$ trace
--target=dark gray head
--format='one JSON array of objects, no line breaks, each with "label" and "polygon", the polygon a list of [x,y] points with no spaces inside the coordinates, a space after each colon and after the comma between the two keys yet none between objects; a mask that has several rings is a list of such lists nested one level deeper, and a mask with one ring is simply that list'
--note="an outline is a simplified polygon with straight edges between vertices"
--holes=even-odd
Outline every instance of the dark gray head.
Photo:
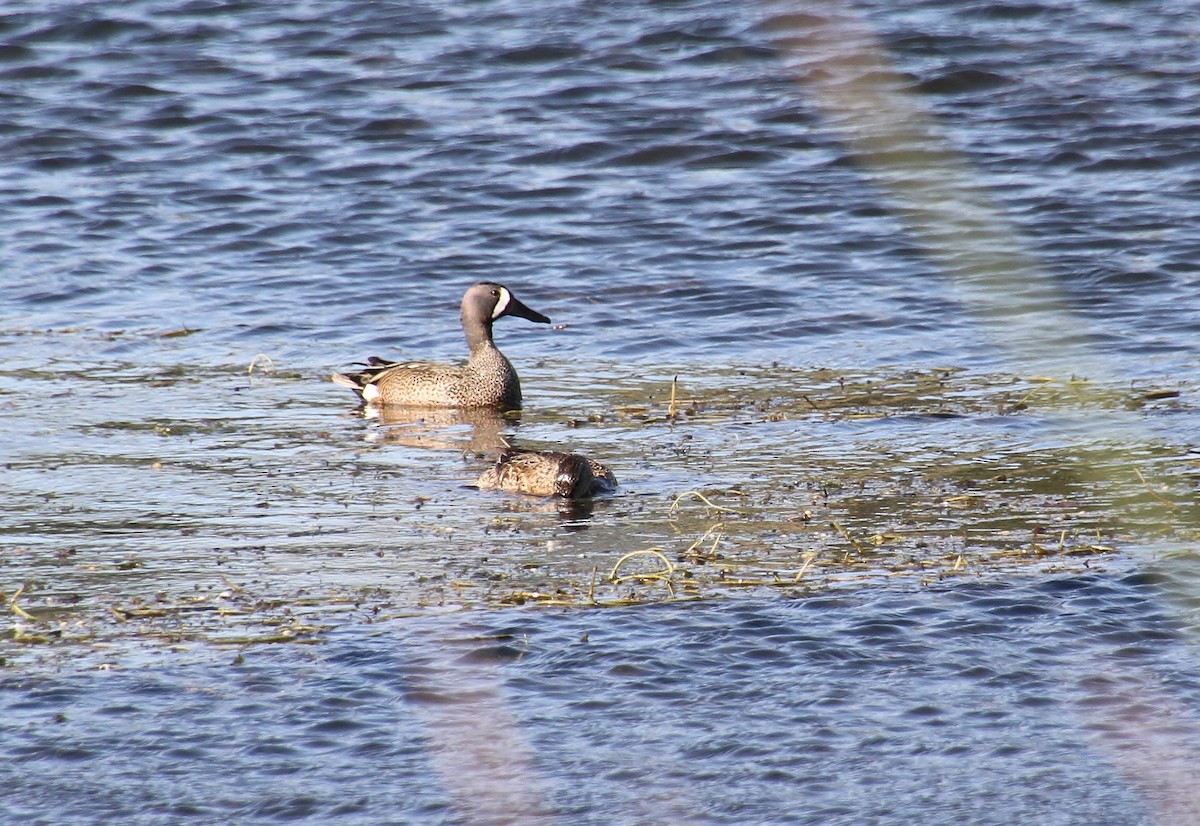
[{"label": "dark gray head", "polygon": [[461,306],[461,315],[463,326],[472,349],[480,342],[491,338],[492,323],[497,319],[509,315],[540,323],[550,323],[550,318],[528,307],[515,297],[507,287],[491,282],[478,282],[470,287],[465,294]]}]

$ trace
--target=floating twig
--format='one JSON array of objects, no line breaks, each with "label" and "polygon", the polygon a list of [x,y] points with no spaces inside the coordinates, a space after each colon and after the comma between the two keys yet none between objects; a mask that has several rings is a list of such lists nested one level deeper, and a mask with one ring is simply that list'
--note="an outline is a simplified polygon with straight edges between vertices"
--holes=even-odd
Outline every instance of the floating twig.
[{"label": "floating twig", "polygon": [[714,504],[710,500],[697,490],[691,490],[677,496],[671,506],[668,512],[668,517],[672,517],[678,509],[681,501],[689,497],[693,497],[699,499],[708,507],[719,512],[742,513],[739,510]]},{"label": "floating twig", "polygon": [[[693,557],[697,559],[716,559],[716,549],[721,539],[721,535],[718,531],[723,527],[723,523],[716,523],[710,526],[706,532],[698,538],[685,550],[681,556],[685,558]],[[705,555],[697,552],[696,549],[710,537],[715,533],[712,546]]]},{"label": "floating twig", "polygon": [[264,364],[263,371],[266,375],[275,372],[275,366],[273,361],[267,354],[259,353],[253,357],[247,368],[247,374],[252,375],[256,366],[261,362]]},{"label": "floating twig", "polygon": [[598,566],[593,565],[593,568],[591,580],[588,587],[587,596],[589,603],[596,604],[596,600],[594,594],[596,584],[598,576]]},{"label": "floating twig", "polygon": [[1177,509],[1177,505],[1161,496],[1152,489],[1140,470],[1134,465],[1134,471],[1144,487],[1155,499],[1166,505],[1169,509],[1173,510]]},{"label": "floating twig", "polygon": [[831,522],[831,526],[836,530],[860,553],[865,553],[864,547],[844,528],[836,521]]},{"label": "floating twig", "polygon": [[[634,551],[626,554],[617,561],[607,579],[616,584],[632,580],[647,580],[656,579],[666,581],[675,572],[675,567],[658,547]],[[618,572],[622,565],[629,560],[639,556],[652,556],[662,561],[665,567],[662,571],[632,574],[622,577],[618,577]]]},{"label": "floating twig", "polygon": [[17,605],[17,600],[25,590],[26,584],[22,584],[9,600],[11,610],[21,618],[29,620],[36,620],[36,618]]},{"label": "floating twig", "polygon": [[819,556],[819,552],[814,551],[807,554],[804,562],[799,571],[795,575],[793,581],[799,582],[817,557]]},{"label": "floating twig", "polygon": [[1042,382],[1032,388],[1016,402],[1009,406],[1009,411],[1024,410],[1028,405],[1028,401],[1034,394],[1038,392],[1050,382],[1054,380],[1051,379],[1039,378],[1034,378],[1029,381],[1038,381]]}]

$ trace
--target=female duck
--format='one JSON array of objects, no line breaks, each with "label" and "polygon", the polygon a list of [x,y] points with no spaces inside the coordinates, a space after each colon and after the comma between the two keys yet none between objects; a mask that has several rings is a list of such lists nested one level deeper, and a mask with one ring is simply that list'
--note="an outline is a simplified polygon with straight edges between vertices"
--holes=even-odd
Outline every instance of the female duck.
[{"label": "female duck", "polygon": [[617,484],[614,474],[605,466],[579,454],[549,451],[538,451],[510,449],[502,453],[495,465],[482,473],[475,483],[479,489],[493,489],[540,496],[558,496],[570,499],[581,499],[614,492]]},{"label": "female duck", "polygon": [[492,332],[493,322],[507,314],[540,323],[549,323],[550,319],[524,305],[504,286],[489,282],[478,282],[467,290],[461,303],[461,320],[471,355],[464,366],[424,362],[391,362],[375,357],[369,358],[364,370],[332,374],[332,382],[356,391],[365,404],[380,406],[395,405],[466,408],[487,407],[520,408],[522,400],[519,378],[511,363],[494,344]]}]

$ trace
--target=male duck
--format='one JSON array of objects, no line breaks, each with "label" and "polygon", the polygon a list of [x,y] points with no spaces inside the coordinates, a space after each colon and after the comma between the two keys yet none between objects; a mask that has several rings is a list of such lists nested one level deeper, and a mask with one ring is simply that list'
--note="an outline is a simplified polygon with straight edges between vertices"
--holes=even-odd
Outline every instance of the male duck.
[{"label": "male duck", "polygon": [[523,304],[504,285],[479,281],[467,290],[461,303],[461,320],[471,355],[464,366],[424,362],[391,362],[372,356],[362,371],[332,374],[332,382],[356,391],[364,403],[372,405],[395,405],[468,408],[485,407],[521,408],[522,397],[518,375],[509,361],[493,343],[492,327],[495,320],[510,315],[541,323],[549,323],[550,319]]},{"label": "male duck", "polygon": [[613,493],[618,484],[614,474],[603,465],[579,454],[559,452],[509,449],[501,454],[496,464],[482,473],[475,483],[479,489],[496,489],[508,492],[544,496],[559,496],[570,499],[584,499],[600,494]]}]

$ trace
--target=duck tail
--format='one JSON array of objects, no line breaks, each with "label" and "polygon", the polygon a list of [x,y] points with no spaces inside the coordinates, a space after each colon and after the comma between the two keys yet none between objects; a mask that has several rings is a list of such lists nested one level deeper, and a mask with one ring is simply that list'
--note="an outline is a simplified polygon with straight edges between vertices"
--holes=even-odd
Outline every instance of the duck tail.
[{"label": "duck tail", "polygon": [[362,374],[353,374],[333,373],[330,378],[333,383],[353,390],[361,395],[365,386]]}]

